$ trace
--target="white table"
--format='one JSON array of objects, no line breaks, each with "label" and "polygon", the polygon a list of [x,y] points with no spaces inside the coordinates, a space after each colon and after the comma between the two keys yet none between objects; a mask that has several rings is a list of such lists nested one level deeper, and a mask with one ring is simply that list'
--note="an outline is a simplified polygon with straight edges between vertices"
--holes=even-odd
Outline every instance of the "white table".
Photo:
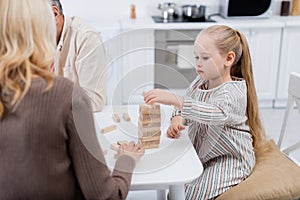
[{"label": "white table", "polygon": [[[161,124],[162,133],[159,148],[146,150],[145,154],[137,164],[133,174],[130,190],[157,190],[158,199],[162,199],[165,198],[165,189],[169,189],[169,196],[171,200],[179,200],[185,199],[184,184],[194,180],[200,176],[203,170],[203,167],[191,143],[186,131],[182,131],[180,139],[171,139],[166,136],[166,131],[170,123],[170,118],[173,107],[169,106],[161,106],[162,119]],[[115,143],[120,140],[138,141],[137,125],[139,112],[138,111],[138,105],[130,105],[128,106],[120,106],[116,107],[107,106],[102,112],[94,113],[95,124],[99,141],[102,148],[107,150],[107,153],[105,157],[107,164],[110,169],[113,169],[115,162],[114,156],[115,152],[110,149],[110,144]],[[117,124],[117,129],[111,132],[104,134],[100,133],[100,129],[111,124]],[[121,119],[121,123],[114,123],[112,117],[113,112],[119,115]],[[131,122],[126,122],[122,117],[122,112],[127,112],[131,118]]]}]

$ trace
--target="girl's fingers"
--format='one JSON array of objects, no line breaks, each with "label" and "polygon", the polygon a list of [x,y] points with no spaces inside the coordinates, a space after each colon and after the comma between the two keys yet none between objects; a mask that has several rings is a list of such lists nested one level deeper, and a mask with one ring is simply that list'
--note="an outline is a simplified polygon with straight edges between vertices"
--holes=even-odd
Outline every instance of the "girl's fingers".
[{"label": "girl's fingers", "polygon": [[151,103],[155,102],[155,99],[158,99],[154,96],[149,96],[146,98],[144,98],[144,100],[147,104],[151,104]]},{"label": "girl's fingers", "polygon": [[178,135],[178,130],[174,127],[172,125],[171,129],[171,133],[169,134],[173,137],[172,138],[176,137],[177,133]]},{"label": "girl's fingers", "polygon": [[177,134],[179,131],[177,127],[175,126],[173,126],[173,133]]},{"label": "girl's fingers", "polygon": [[167,135],[169,138],[173,138],[173,133],[172,135],[171,126],[167,131]]}]

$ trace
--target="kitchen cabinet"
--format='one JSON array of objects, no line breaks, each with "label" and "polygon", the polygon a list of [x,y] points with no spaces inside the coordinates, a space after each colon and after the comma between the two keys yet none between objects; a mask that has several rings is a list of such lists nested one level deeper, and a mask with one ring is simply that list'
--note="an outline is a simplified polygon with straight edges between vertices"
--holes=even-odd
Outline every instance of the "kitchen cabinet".
[{"label": "kitchen cabinet", "polygon": [[[106,52],[107,62],[107,93],[107,105],[119,105],[123,102],[121,102],[122,96],[122,91],[120,87],[119,86],[119,81],[123,74],[121,65],[122,67],[123,65],[122,60],[120,57],[121,52],[120,48],[119,48],[122,41],[118,34],[114,34],[116,35],[112,38],[111,35],[105,35],[108,37],[103,37],[104,39],[104,43]],[[102,31],[102,35],[104,35],[103,33]]]},{"label": "kitchen cabinet", "polygon": [[278,27],[270,28],[271,27],[265,28],[260,27],[258,28],[244,28],[240,29],[246,37],[248,42],[251,56],[252,60],[254,80],[258,99],[260,107],[272,107],[276,95],[277,77],[279,66],[280,49],[281,43],[281,38],[282,28]]},{"label": "kitchen cabinet", "polygon": [[107,93],[106,104],[109,105],[120,105],[122,102],[122,94],[121,90],[118,86],[119,84],[118,80],[122,77],[123,72],[122,71],[122,65],[123,65],[121,57],[121,47],[122,39],[119,34],[121,30],[120,21],[112,19],[108,20],[86,21],[99,32],[99,34],[102,39],[104,48],[105,48],[107,65],[106,67],[107,79],[107,89],[106,95]]},{"label": "kitchen cabinet", "polygon": [[122,95],[122,104],[139,104],[144,102],[142,95],[143,92],[154,88],[154,29],[133,29],[129,30],[123,29],[120,35],[122,39],[122,51],[121,55],[122,65],[122,77],[118,81],[121,89]]},{"label": "kitchen cabinet", "polygon": [[300,19],[298,23],[299,24],[290,25],[287,23],[284,29],[282,37],[282,46],[280,58],[281,58],[280,63],[280,69],[278,77],[278,88],[276,96],[275,105],[275,107],[285,107],[288,96],[288,90],[289,74],[292,72],[296,72],[300,73],[299,51],[300,47]]},{"label": "kitchen cabinet", "polygon": [[106,95],[107,93],[106,104],[108,105],[117,104],[121,104],[122,95],[121,94],[121,90],[118,86],[118,81],[122,76],[122,68],[119,66],[123,66],[122,61],[120,58],[121,50],[120,48],[122,40],[119,36],[120,28],[120,24],[114,21],[110,21],[106,22],[101,21],[99,22],[88,22],[93,26],[99,31],[99,34],[102,39],[106,54],[106,61],[107,65],[105,70],[107,74],[107,88]]}]

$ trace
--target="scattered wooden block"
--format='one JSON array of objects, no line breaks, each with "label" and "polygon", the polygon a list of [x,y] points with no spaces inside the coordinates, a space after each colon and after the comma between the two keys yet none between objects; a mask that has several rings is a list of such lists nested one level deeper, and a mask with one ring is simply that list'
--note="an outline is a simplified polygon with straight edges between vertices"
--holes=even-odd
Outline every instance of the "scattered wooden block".
[{"label": "scattered wooden block", "polygon": [[120,118],[117,114],[113,114],[113,119],[115,123],[119,123],[120,122]]},{"label": "scattered wooden block", "polygon": [[112,125],[105,127],[101,129],[101,133],[106,133],[112,131],[116,129],[116,125]]},{"label": "scattered wooden block", "polygon": [[118,146],[119,145],[126,144],[130,143],[126,140],[122,140],[124,141],[117,141]]},{"label": "scattered wooden block", "polygon": [[123,113],[123,119],[126,121],[130,121],[131,120],[128,114],[129,113]]}]

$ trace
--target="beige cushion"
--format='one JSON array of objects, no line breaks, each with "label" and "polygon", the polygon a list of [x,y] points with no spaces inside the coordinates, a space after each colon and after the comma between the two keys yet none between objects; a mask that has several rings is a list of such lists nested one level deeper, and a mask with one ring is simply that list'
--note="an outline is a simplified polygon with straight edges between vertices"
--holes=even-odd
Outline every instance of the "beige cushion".
[{"label": "beige cushion", "polygon": [[294,199],[300,196],[300,167],[295,164],[280,151],[273,140],[271,140],[266,143],[266,147],[270,150],[256,154],[256,164],[253,171],[247,179],[238,185],[233,187],[223,194],[216,199],[219,200],[232,200],[236,199],[241,200],[251,199],[255,200],[262,199],[281,199],[279,200],[288,199]]}]

